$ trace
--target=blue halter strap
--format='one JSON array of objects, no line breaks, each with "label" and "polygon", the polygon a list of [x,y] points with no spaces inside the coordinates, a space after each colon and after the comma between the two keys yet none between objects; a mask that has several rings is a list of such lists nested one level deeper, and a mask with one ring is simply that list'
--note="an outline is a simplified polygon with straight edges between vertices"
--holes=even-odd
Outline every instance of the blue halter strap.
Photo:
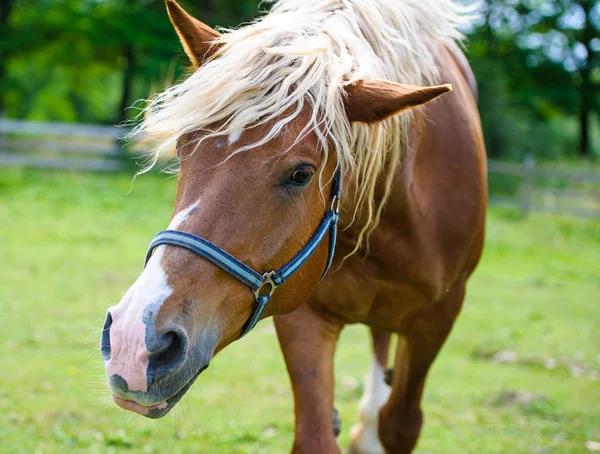
[{"label": "blue halter strap", "polygon": [[256,304],[251,315],[243,329],[240,337],[242,337],[255,327],[275,290],[295,273],[308,259],[316,250],[325,237],[329,232],[329,251],[327,263],[322,277],[324,277],[331,265],[333,259],[336,240],[339,212],[338,208],[341,190],[341,175],[339,169],[335,171],[333,194],[331,206],[315,233],[304,248],[299,252],[286,264],[277,271],[271,271],[261,274],[251,268],[233,256],[206,239],[189,233],[175,230],[166,230],[158,233],[151,242],[148,248],[145,263],[147,264],[155,248],[161,245],[170,245],[185,248],[206,259],[230,274],[248,286],[253,292]]}]

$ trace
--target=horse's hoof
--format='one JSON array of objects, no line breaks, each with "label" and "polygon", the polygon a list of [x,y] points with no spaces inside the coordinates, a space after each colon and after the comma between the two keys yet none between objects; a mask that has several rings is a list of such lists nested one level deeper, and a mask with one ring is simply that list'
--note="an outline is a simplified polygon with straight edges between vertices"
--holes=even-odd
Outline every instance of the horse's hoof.
[{"label": "horse's hoof", "polygon": [[394,371],[393,369],[386,369],[384,373],[384,379],[385,383],[389,386],[392,386]]},{"label": "horse's hoof", "polygon": [[341,422],[340,415],[337,409],[335,407],[333,410],[333,422],[332,420],[333,430],[334,436],[337,438],[341,432]]}]

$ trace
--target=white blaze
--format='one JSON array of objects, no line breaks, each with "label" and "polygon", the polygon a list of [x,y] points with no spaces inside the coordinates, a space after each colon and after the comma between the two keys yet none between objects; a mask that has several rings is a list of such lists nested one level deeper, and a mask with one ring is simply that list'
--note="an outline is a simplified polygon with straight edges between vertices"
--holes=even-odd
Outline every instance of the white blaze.
[{"label": "white blaze", "polygon": [[[118,373],[127,383],[130,391],[147,391],[146,372],[149,361],[148,353],[145,342],[146,325],[143,320],[147,308],[152,311],[158,311],[163,302],[173,293],[173,289],[168,285],[168,276],[162,266],[162,258],[164,254],[165,245],[157,247],[141,275],[129,289],[117,306],[113,307],[110,311],[113,319],[113,323],[110,329],[111,349],[111,358],[106,365],[108,377]],[[198,204],[196,202],[175,215],[168,227],[169,230],[174,230],[185,221]]]},{"label": "white blaze", "polygon": [[177,213],[172,219],[168,227],[169,230],[176,230],[178,226],[182,224],[186,220],[189,215],[198,205],[199,201],[195,202],[183,210]]}]

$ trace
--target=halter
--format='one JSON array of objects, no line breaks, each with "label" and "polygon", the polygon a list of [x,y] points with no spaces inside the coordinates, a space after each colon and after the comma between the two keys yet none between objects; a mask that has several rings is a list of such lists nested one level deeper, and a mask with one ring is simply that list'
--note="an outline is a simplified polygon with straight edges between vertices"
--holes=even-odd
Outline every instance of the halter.
[{"label": "halter", "polygon": [[261,274],[208,240],[190,233],[174,230],[167,230],[159,232],[150,243],[145,260],[146,265],[155,249],[161,245],[170,245],[184,248],[208,260],[242,282],[250,288],[254,295],[256,304],[250,317],[246,323],[240,336],[242,337],[255,327],[275,290],[295,273],[308,259],[316,250],[329,231],[329,250],[327,263],[321,279],[325,276],[333,261],[339,215],[339,204],[341,189],[341,174],[339,168],[334,175],[333,195],[331,206],[317,230],[307,244],[293,258],[277,271],[271,271]]}]

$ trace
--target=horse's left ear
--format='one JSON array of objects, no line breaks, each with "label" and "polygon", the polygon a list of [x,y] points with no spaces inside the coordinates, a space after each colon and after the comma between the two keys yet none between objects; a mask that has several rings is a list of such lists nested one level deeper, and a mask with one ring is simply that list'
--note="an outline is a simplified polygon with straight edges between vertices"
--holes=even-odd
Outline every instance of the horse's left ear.
[{"label": "horse's left ear", "polygon": [[179,37],[186,54],[192,63],[195,69],[199,68],[205,60],[212,56],[217,51],[219,46],[214,44],[214,40],[220,36],[219,32],[207,25],[191,16],[174,0],[166,0],[166,5],[169,17]]},{"label": "horse's left ear", "polygon": [[425,104],[452,90],[451,84],[447,84],[435,86],[424,87],[405,85],[387,81],[373,80],[361,80],[351,83],[345,87],[346,92],[345,105],[347,115],[351,122],[356,121],[370,123],[380,121],[411,108]]}]

